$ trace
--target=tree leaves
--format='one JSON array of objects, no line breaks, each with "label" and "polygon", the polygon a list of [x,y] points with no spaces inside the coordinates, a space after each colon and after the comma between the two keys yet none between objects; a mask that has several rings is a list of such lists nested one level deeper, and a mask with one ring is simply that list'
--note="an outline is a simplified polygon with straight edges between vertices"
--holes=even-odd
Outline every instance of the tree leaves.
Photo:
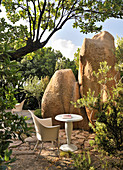
[{"label": "tree leaves", "polygon": [[41,77],[40,81],[39,79],[36,75],[34,78],[30,76],[25,82],[24,85],[24,91],[28,94],[26,95],[30,95],[36,98],[38,102],[39,108],[41,108],[41,101],[42,95],[44,92],[49,82],[49,77],[47,76],[43,78]]},{"label": "tree leaves", "polygon": [[[28,44],[29,47],[27,49],[25,42],[20,44],[24,44],[20,47],[20,53],[16,52],[10,55],[18,57],[23,56],[30,52],[32,52],[36,50],[45,46],[51,37],[65,25],[67,21],[71,20],[75,20],[74,21],[73,27],[76,28],[80,27],[81,31],[82,32],[86,34],[91,32],[97,32],[101,30],[102,28],[101,26],[97,26],[96,23],[101,21],[103,22],[108,18],[113,17],[118,18],[122,18],[123,15],[122,10],[122,4],[123,6],[122,0],[118,0],[117,2],[114,0],[113,1],[109,0],[102,1],[102,0],[97,1],[95,0],[88,1],[66,0],[54,0],[56,1],[48,0],[44,1],[38,0],[33,1],[33,0],[26,1],[22,0],[16,0],[18,1],[10,0],[3,0],[2,3],[5,7],[6,8],[7,16],[10,21],[14,23],[23,19],[28,25],[28,34],[26,31],[26,36],[32,40],[32,44]],[[16,36],[19,41],[19,34],[21,34],[22,36],[21,31]],[[25,40],[25,34],[23,31],[23,39]],[[44,36],[47,30],[49,34],[46,34],[48,36]],[[8,37],[12,37],[11,33]],[[15,37],[14,36],[13,43],[15,39]],[[42,37],[46,38],[42,40]],[[25,46],[25,49],[23,49],[23,46]],[[39,44],[40,41],[40,46]]]}]

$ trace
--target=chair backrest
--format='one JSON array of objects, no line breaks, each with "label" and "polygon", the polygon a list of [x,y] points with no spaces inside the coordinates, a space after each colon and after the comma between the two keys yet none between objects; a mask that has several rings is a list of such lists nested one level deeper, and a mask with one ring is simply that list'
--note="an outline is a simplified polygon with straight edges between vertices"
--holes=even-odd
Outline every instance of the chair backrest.
[{"label": "chair backrest", "polygon": [[35,115],[34,115],[32,111],[28,110],[30,112],[33,119],[34,124],[36,132],[36,135],[39,140],[42,140],[43,132],[45,128],[45,126],[52,126],[52,123],[49,122],[52,120],[50,117],[47,123],[46,119],[42,119],[42,120]]},{"label": "chair backrest", "polygon": [[12,110],[13,113],[14,111],[17,112],[21,112],[25,101],[25,98],[21,103],[17,104],[16,104]]},{"label": "chair backrest", "polygon": [[54,133],[58,130],[55,130],[59,127],[54,127],[54,131],[53,134],[51,130],[53,126],[52,125],[52,118],[41,119],[34,115],[32,111],[28,110],[30,112],[33,119],[34,124],[36,132],[36,135],[39,140],[46,141],[51,141],[57,138],[58,134],[57,136],[57,133]]},{"label": "chair backrest", "polygon": [[37,121],[41,124],[43,125],[41,126],[52,126],[52,118],[41,119],[36,116],[31,110],[27,110],[30,112],[34,122],[34,125]]},{"label": "chair backrest", "polygon": [[22,110],[25,100],[25,98],[20,104],[20,109]]}]

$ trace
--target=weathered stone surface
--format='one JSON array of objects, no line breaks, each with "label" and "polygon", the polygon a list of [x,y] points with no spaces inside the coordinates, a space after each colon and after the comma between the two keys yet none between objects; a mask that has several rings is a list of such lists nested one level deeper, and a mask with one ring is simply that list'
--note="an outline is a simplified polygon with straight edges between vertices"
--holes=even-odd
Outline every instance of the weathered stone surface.
[{"label": "weathered stone surface", "polygon": [[10,142],[9,148],[17,147],[22,144],[22,141],[15,140],[15,142],[14,140],[11,144]]},{"label": "weathered stone surface", "polygon": [[59,114],[74,113],[82,115],[85,122],[81,121],[74,123],[74,128],[83,128],[88,129],[88,120],[85,114],[84,109],[83,111],[77,108],[73,108],[75,107],[69,102],[72,101],[76,102],[75,101],[80,98],[79,90],[79,86],[71,69],[63,69],[55,72],[55,73],[51,79],[44,93],[42,100],[42,114],[43,118],[52,117],[53,119],[53,124],[60,124],[62,128],[64,127],[64,123],[59,122],[55,120],[55,116]]},{"label": "weathered stone surface", "polygon": [[27,137],[25,140],[25,142],[32,143],[34,142],[35,144],[37,140],[36,136],[32,137]]},{"label": "weathered stone surface", "polygon": [[[114,54],[115,48],[114,41],[114,37],[109,33],[105,31],[102,32],[96,35],[91,39],[87,39],[87,38],[84,39],[82,47],[80,51],[79,70],[79,74],[78,78],[79,80],[80,90],[81,96],[86,95],[89,88],[93,91],[95,91],[95,96],[97,96],[100,92],[102,87],[97,83],[97,79],[93,76],[93,71],[94,71],[98,72],[99,66],[101,61],[107,61],[108,65],[112,66],[111,67],[111,70],[108,75],[108,77],[112,76],[113,77],[117,74],[114,68],[116,60]],[[108,82],[105,88],[109,90],[110,91],[112,86],[116,83],[112,80],[113,81]],[[104,101],[106,100],[107,94],[105,90],[102,96]],[[91,111],[87,111],[88,115],[90,116]]]}]

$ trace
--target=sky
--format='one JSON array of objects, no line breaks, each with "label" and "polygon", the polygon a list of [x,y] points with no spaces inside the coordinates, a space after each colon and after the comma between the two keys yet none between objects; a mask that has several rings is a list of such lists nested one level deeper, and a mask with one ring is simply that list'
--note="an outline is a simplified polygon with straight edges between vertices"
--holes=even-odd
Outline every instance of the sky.
[{"label": "sky", "polygon": [[[91,33],[85,34],[81,33],[79,28],[76,29],[72,27],[72,25],[73,21],[69,21],[64,25],[62,29],[55,33],[49,41],[46,47],[51,47],[55,50],[60,50],[60,51],[66,58],[70,58],[70,60],[72,60],[74,59],[74,55],[78,48],[81,48],[84,38],[92,38],[95,34],[96,33]],[[107,19],[105,22],[101,23],[100,23],[103,27],[102,31],[107,31],[114,36],[115,40],[117,39],[117,36],[122,37],[123,37],[123,20],[119,19],[115,19],[113,18],[111,19]],[[6,17],[5,16],[5,11],[2,6],[2,16]]]},{"label": "sky", "polygon": [[[72,28],[72,22],[70,21],[59,31],[52,37],[47,45],[47,47],[50,46],[55,50],[60,50],[64,57],[65,56],[66,58],[70,58],[70,60],[73,60],[74,58],[74,53],[78,50],[76,49],[81,48],[84,38],[91,38],[98,33],[93,33],[85,34],[81,33],[79,28],[75,29],[76,28]],[[112,34],[115,39],[115,43],[116,42],[117,36],[122,37],[123,37],[123,20],[119,19],[115,19],[111,18],[113,19],[109,19],[102,23],[100,23],[103,27],[102,31],[107,31],[111,34]]]}]

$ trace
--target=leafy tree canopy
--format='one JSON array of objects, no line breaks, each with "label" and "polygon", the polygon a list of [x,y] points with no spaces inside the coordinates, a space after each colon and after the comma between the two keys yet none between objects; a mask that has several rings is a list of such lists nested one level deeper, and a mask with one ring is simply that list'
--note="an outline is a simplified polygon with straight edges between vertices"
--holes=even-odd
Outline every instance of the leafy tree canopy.
[{"label": "leafy tree canopy", "polygon": [[73,72],[76,78],[77,78],[78,75],[77,72],[78,74],[77,70],[76,65],[74,60],[72,61],[71,62],[69,58],[66,59],[65,57],[61,57],[63,58],[59,58],[56,63],[55,70],[64,69],[71,69]]},{"label": "leafy tree canopy", "polygon": [[[12,46],[15,51],[9,54],[14,58],[18,58],[45,46],[54,33],[61,29],[69,20],[74,20],[73,27],[76,28],[80,26],[81,32],[85,33],[96,32],[101,30],[101,26],[97,27],[95,23],[100,21],[104,22],[108,18],[112,17],[117,18],[122,18],[122,8],[123,4],[122,0],[65,0],[11,0],[2,0],[2,4],[6,8],[7,18],[14,24],[19,21],[23,20],[27,23],[28,21],[28,27],[22,25],[18,26],[12,26],[8,24],[7,27],[8,28],[9,40],[19,39],[21,37],[22,42],[21,43],[22,47],[17,48],[14,44]],[[1,30],[2,34],[7,31],[7,29],[3,29],[2,25]],[[7,23],[2,18],[2,24],[4,21],[4,28]],[[13,29],[14,31],[13,36],[10,38]]]},{"label": "leafy tree canopy", "polygon": [[45,47],[38,50],[34,53],[33,52],[27,55],[19,62],[18,61],[19,70],[23,76],[23,79],[26,80],[30,75],[34,77],[35,76],[37,76],[39,79],[42,75],[42,77],[49,76],[49,78],[51,78],[56,70],[63,69],[72,69],[72,70],[76,77],[77,77],[77,72],[76,68],[75,61],[70,61],[70,59],[68,58],[63,57],[62,53],[59,51],[55,51],[50,47]]},{"label": "leafy tree canopy", "polygon": [[31,74],[34,78],[35,75],[38,76],[39,79],[41,76],[46,77],[44,76],[49,76],[51,78],[55,71],[55,66],[58,59],[58,58],[62,58],[63,57],[60,51],[55,51],[50,47],[46,48],[45,46],[44,48],[42,48],[36,51],[35,53],[31,53],[25,56],[19,63],[19,67],[21,72],[24,77],[25,81]]},{"label": "leafy tree canopy", "polygon": [[36,98],[38,102],[39,108],[41,108],[41,99],[46,88],[49,82],[49,77],[47,76],[43,78],[41,77],[40,81],[39,79],[36,75],[34,78],[30,76],[26,81],[24,87],[24,91],[25,91],[29,94],[26,94],[32,96]]}]

